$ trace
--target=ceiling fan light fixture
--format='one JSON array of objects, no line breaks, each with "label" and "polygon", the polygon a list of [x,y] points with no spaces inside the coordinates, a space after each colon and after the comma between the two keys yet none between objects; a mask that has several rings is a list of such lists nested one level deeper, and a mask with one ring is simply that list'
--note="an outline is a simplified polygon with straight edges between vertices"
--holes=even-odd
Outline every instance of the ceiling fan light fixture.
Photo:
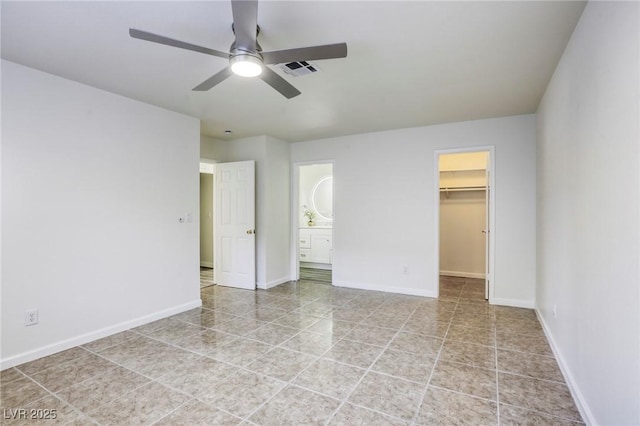
[{"label": "ceiling fan light fixture", "polygon": [[318,70],[314,67],[309,65],[308,60],[321,60],[347,57],[347,43],[338,43],[270,51],[264,52],[257,40],[260,30],[257,21],[258,0],[231,0],[233,20],[232,29],[235,37],[229,49],[229,53],[193,44],[129,27],[129,35],[133,38],[164,45],[196,52],[227,59],[230,65],[223,68],[192,89],[200,93],[208,90],[235,74],[246,77],[254,77],[259,76],[266,83],[286,98],[290,99],[302,93],[267,65],[297,63],[311,73]]},{"label": "ceiling fan light fixture", "polygon": [[244,77],[254,77],[258,76],[262,73],[263,69],[263,63],[260,58],[250,54],[238,54],[230,57],[230,64],[232,72],[237,75]]}]

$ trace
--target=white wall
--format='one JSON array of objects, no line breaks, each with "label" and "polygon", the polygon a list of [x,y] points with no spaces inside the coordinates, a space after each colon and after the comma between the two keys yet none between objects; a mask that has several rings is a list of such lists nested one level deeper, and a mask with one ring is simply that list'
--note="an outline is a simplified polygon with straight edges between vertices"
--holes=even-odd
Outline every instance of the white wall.
[{"label": "white wall", "polygon": [[[434,180],[434,151],[464,147],[495,146],[495,179],[496,225],[494,230],[496,250],[493,303],[533,307],[535,288],[535,117],[531,115],[519,116],[365,134],[291,144],[291,159],[293,163],[334,159],[334,248],[333,278],[336,285],[432,296],[437,296],[437,274],[434,213],[438,207],[435,194],[437,184]],[[402,266],[408,266],[408,274],[402,275]]]},{"label": "white wall", "polygon": [[201,135],[200,138],[200,155],[202,159],[214,160],[226,157],[226,148],[227,144],[223,140],[212,138],[207,136]]},{"label": "white wall", "polygon": [[269,288],[290,280],[290,265],[289,261],[291,252],[290,241],[291,225],[290,202],[290,144],[272,137],[266,137],[266,172],[267,208],[265,212],[267,216],[265,226],[262,230],[267,233],[266,262],[266,277],[263,283],[257,283],[263,288]]},{"label": "white wall", "polygon": [[230,141],[222,141],[202,136],[201,141],[201,157],[223,162],[252,160],[256,161],[256,279],[259,288],[269,288],[290,280],[290,195],[289,143],[267,136],[261,136]]},{"label": "white wall", "polygon": [[[607,425],[640,425],[640,347],[639,198],[639,119],[640,115],[639,98],[639,4],[635,2],[590,2],[586,7],[543,98],[538,113],[538,277],[537,302],[539,313],[588,423]],[[557,305],[557,318],[552,312]]]},{"label": "white wall", "polygon": [[[199,124],[197,120],[2,60],[2,302],[2,369],[199,305],[198,250],[198,158]],[[39,307],[41,324],[27,327],[23,324],[24,311]],[[188,212],[193,213],[193,223],[179,223],[178,218]]]}]

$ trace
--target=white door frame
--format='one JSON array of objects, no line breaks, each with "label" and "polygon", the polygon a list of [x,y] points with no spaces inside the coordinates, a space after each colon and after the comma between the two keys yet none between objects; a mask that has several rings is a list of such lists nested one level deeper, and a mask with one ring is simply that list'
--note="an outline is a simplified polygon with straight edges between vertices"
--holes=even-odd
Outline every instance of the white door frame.
[{"label": "white door frame", "polygon": [[488,209],[490,213],[489,218],[489,252],[485,254],[489,257],[488,267],[489,271],[489,303],[492,304],[494,297],[495,281],[493,271],[495,271],[495,195],[496,191],[495,186],[495,171],[496,167],[495,154],[495,146],[483,146],[436,150],[434,152],[434,234],[435,238],[434,257],[434,263],[436,290],[436,297],[439,297],[440,265],[440,192],[439,183],[440,179],[439,160],[440,155],[476,152],[489,152],[489,158],[487,169],[490,175],[490,182],[488,183],[490,187]]},{"label": "white door frame", "polygon": [[[300,268],[298,255],[299,251],[299,189],[300,167],[321,164],[332,164],[332,175],[335,176],[335,160],[319,160],[313,161],[297,162],[292,164],[291,195],[292,193],[291,202],[291,240],[290,245],[293,249],[291,253],[290,264],[290,273],[292,280],[299,281],[299,276]],[[333,241],[335,242],[334,228],[335,222],[335,195],[332,201],[333,205],[334,217],[332,228]],[[334,181],[334,190],[335,188],[335,178]],[[336,259],[334,254],[333,259]]]}]

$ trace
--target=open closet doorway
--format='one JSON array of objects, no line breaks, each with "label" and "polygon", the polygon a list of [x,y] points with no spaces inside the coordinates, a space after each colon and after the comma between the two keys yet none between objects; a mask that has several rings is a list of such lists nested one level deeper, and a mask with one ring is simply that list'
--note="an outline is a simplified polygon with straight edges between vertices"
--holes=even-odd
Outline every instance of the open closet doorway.
[{"label": "open closet doorway", "polygon": [[492,186],[492,147],[485,150],[461,151],[443,151],[436,154],[438,180],[437,226],[438,244],[437,252],[439,268],[438,280],[440,297],[458,297],[462,299],[490,300],[492,292],[492,228],[493,195],[491,190]]},{"label": "open closet doorway", "polygon": [[333,242],[333,163],[323,163],[319,164],[297,165],[297,196],[294,206],[297,223],[296,233],[297,237],[297,257],[296,262],[298,279],[328,284],[332,284]]},{"label": "open closet doorway", "polygon": [[214,182],[215,176],[214,164],[202,162],[200,164],[200,282],[201,288],[214,285],[214,205]]}]

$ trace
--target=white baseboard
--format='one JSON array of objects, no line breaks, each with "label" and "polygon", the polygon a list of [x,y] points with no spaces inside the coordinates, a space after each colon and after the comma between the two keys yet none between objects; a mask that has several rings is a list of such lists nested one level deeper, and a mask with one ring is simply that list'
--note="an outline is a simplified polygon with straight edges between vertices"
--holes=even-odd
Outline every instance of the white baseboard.
[{"label": "white baseboard", "polygon": [[213,268],[213,262],[201,261],[200,262],[200,266],[202,267]]},{"label": "white baseboard", "polygon": [[528,300],[515,299],[499,298],[490,298],[490,304],[495,305],[514,307],[533,309],[535,309],[535,302]]},{"label": "white baseboard", "polygon": [[334,286],[339,287],[367,290],[378,291],[401,294],[420,296],[435,298],[437,298],[437,293],[431,290],[419,289],[402,287],[382,286],[373,284],[342,281],[338,281],[334,279],[333,284]]},{"label": "white baseboard", "polygon": [[67,339],[25,352],[0,360],[0,370],[2,370],[31,361],[99,339],[142,325],[198,307],[202,305],[202,301],[198,299],[191,302],[121,323],[78,336]]},{"label": "white baseboard", "polygon": [[483,273],[464,272],[458,271],[447,271],[441,270],[439,275],[451,276],[455,277],[470,278],[485,279],[485,274]]},{"label": "white baseboard", "polygon": [[542,326],[553,353],[558,363],[567,385],[579,411],[583,419],[587,425],[595,425],[597,424],[593,415],[583,395],[573,377],[566,361],[563,356],[550,331],[548,326],[538,308],[536,306],[535,310],[537,317]]},{"label": "white baseboard", "polygon": [[257,288],[266,290],[287,282],[291,281],[290,277],[286,276],[288,277],[282,277],[265,283],[263,282],[258,282],[257,284]]}]

